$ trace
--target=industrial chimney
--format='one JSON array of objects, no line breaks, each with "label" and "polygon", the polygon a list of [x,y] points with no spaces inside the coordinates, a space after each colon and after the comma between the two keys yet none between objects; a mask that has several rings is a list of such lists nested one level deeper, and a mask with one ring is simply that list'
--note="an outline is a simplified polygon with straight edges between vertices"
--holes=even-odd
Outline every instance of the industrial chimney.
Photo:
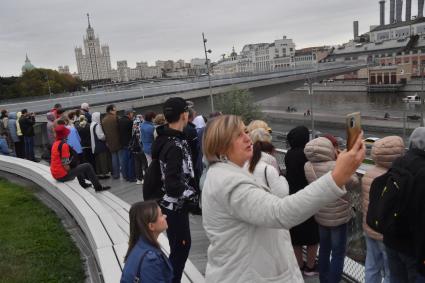
[{"label": "industrial chimney", "polygon": [[[395,0],[390,0],[390,19],[389,23],[392,24],[395,22]],[[418,0],[420,1],[422,0]]]},{"label": "industrial chimney", "polygon": [[396,0],[396,22],[402,22],[402,12],[403,4],[403,0]]},{"label": "industrial chimney", "polygon": [[383,26],[385,25],[385,0],[382,0],[379,2],[380,6],[380,25]]},{"label": "industrial chimney", "polygon": [[405,19],[406,21],[410,21],[411,19],[411,8],[412,0],[406,0],[406,12]]},{"label": "industrial chimney", "polygon": [[359,36],[359,23],[358,21],[354,21],[353,24],[353,25],[354,41],[358,40]]},{"label": "industrial chimney", "polygon": [[424,1],[425,0],[418,0],[418,18],[422,18],[423,17]]}]

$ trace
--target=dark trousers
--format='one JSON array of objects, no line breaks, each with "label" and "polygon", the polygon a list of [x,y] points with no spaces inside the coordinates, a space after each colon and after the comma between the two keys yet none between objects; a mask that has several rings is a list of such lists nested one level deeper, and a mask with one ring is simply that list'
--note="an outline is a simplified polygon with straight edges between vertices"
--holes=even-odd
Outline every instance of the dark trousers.
[{"label": "dark trousers", "polygon": [[15,149],[16,157],[21,158],[25,158],[24,138],[23,136],[18,136],[19,138],[19,142],[15,142]]},{"label": "dark trousers", "polygon": [[119,151],[119,158],[121,173],[124,179],[130,181],[135,179],[134,162],[134,160],[132,152],[127,148],[124,148]]},{"label": "dark trousers", "polygon": [[172,265],[174,272],[173,283],[177,283],[181,282],[181,279],[187,258],[188,258],[191,245],[191,239],[189,221],[189,216],[187,212],[177,212],[169,210],[165,208],[161,207],[164,214],[167,215],[167,222],[168,224],[167,235],[169,242],[170,248],[170,252],[169,259]]},{"label": "dark trousers", "polygon": [[95,158],[91,148],[83,148],[83,161],[84,163],[88,163],[92,165],[93,169],[96,171],[96,167]]},{"label": "dark trousers", "polygon": [[85,180],[89,180],[92,184],[96,191],[102,188],[101,184],[100,184],[93,168],[89,163],[83,163],[74,168],[73,168],[69,171],[67,175],[59,179],[58,180],[58,181],[63,182],[70,181],[74,179],[77,177],[79,184],[83,186],[85,184]]},{"label": "dark trousers", "polygon": [[34,161],[35,160],[34,149],[34,137],[31,136],[31,137],[24,136],[25,153],[25,157],[26,159]]},{"label": "dark trousers", "polygon": [[147,164],[147,160],[145,154],[142,152],[135,152],[137,153],[133,153],[134,157],[135,171],[137,181],[138,180],[142,180],[144,175],[144,173],[147,169],[148,165]]},{"label": "dark trousers", "polygon": [[415,283],[417,278],[417,263],[415,258],[405,255],[397,251],[386,246],[386,250],[387,254],[389,267],[390,271],[390,283]]}]

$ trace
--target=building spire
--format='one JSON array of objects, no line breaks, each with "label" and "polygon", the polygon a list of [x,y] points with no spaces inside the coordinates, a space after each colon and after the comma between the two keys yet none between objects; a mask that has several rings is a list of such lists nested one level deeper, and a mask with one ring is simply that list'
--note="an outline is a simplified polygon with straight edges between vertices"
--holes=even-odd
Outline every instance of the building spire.
[{"label": "building spire", "polygon": [[29,61],[27,54],[26,52],[26,58],[25,62]]},{"label": "building spire", "polygon": [[88,23],[88,27],[91,28],[90,22],[90,18],[89,13],[87,13]]}]

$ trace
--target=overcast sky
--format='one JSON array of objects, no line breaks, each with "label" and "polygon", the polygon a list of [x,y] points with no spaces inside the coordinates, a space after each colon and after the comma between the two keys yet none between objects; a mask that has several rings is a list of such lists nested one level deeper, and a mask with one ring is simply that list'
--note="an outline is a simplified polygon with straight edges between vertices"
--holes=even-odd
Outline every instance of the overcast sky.
[{"label": "overcast sky", "polygon": [[[208,42],[208,48],[213,50],[212,59],[217,61],[223,53],[229,54],[233,45],[238,53],[246,43],[271,42],[285,35],[293,40],[298,48],[319,45],[330,45],[344,43],[353,37],[352,20],[360,20],[360,33],[368,31],[370,25],[379,24],[379,9],[378,0],[266,0],[262,1],[240,0],[124,0],[118,1],[94,0],[1,0],[0,9],[0,76],[20,75],[26,52],[32,63],[37,67],[57,69],[58,65],[69,65],[71,72],[77,71],[74,50],[75,46],[82,46],[87,26],[86,12],[90,13],[91,23],[102,44],[109,44],[112,67],[116,68],[116,60],[127,60],[129,66],[134,67],[138,61],[148,61],[151,66],[156,60],[181,59],[188,61],[192,58],[204,56],[201,33],[205,32]],[[417,1],[413,1],[413,15],[417,14]],[[388,23],[388,10],[385,18]]]}]

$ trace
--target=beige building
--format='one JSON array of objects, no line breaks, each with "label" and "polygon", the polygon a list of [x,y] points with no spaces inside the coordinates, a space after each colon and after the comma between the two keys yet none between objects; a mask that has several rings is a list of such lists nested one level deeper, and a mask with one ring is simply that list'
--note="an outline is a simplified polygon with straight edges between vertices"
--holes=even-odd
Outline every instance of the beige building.
[{"label": "beige building", "polygon": [[109,49],[108,45],[100,45],[99,37],[95,37],[94,29],[90,26],[89,14],[88,17],[88,27],[86,31],[86,37],[83,38],[84,44],[84,54],[82,48],[80,47],[75,48],[75,53],[78,72],[80,78],[84,81],[99,80],[110,79],[111,77],[110,70],[111,72],[111,65]]}]

